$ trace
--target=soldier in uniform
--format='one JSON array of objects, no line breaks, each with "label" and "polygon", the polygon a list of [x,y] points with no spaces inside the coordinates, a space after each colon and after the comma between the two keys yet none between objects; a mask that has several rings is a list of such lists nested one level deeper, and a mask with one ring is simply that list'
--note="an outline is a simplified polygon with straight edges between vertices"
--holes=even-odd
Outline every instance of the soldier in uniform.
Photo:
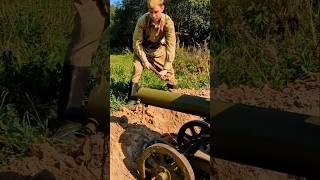
[{"label": "soldier in uniform", "polygon": [[163,80],[167,81],[167,86],[169,90],[177,88],[177,82],[175,78],[174,70],[172,64],[174,60],[175,56],[176,40],[174,24],[172,20],[168,15],[163,13],[164,9],[164,4],[163,0],[148,0],[148,6],[149,12],[144,14],[138,19],[133,36],[134,62],[134,69],[131,80],[129,89],[127,106],[131,109],[135,108],[136,100],[136,95],[138,87],[139,80],[144,68],[148,69],[152,69],[156,70]]},{"label": "soldier in uniform", "polygon": [[109,18],[108,11],[109,0],[74,0],[74,4],[76,9],[77,15],[76,13],[74,28],[70,45],[67,53],[63,71],[62,87],[58,103],[58,119],[60,124],[65,121],[69,121],[81,123],[86,123],[86,111],[82,104],[86,88],[87,82],[90,72],[91,60],[97,49],[98,44],[103,32],[109,24]]}]

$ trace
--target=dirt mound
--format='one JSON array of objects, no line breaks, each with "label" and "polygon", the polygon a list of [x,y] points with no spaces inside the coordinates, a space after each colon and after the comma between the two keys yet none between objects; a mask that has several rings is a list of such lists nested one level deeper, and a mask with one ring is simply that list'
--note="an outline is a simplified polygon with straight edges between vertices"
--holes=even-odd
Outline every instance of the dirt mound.
[{"label": "dirt mound", "polygon": [[300,79],[288,84],[288,86],[281,91],[272,89],[268,85],[260,89],[245,86],[241,86],[236,88],[228,88],[228,86],[224,84],[213,90],[212,94],[212,98],[227,102],[232,102],[258,106],[268,108],[272,108],[286,111],[319,116],[320,112],[320,73],[310,74],[301,79]]},{"label": "dirt mound", "polygon": [[14,160],[9,163],[9,165],[1,167],[0,177],[6,179],[56,179],[71,180],[80,179],[93,180],[100,179],[101,175],[102,166],[103,138],[102,134],[98,134],[85,139],[78,139],[77,145],[67,149],[62,152],[57,150],[61,148],[55,148],[47,143],[43,144],[36,144],[31,146],[26,154],[28,156],[20,160]]}]

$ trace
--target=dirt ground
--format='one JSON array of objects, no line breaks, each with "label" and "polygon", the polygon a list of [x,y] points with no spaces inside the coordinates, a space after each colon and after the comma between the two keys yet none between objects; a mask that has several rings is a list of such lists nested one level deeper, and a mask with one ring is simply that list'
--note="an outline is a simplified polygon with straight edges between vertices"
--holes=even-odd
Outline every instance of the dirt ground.
[{"label": "dirt ground", "polygon": [[[0,179],[7,180],[29,180],[33,179],[42,180],[93,180],[100,179],[102,172],[103,147],[104,145],[103,136],[102,132],[87,138],[79,138],[75,144],[76,145],[65,147],[58,147],[47,144],[36,144],[31,146],[27,152],[25,158],[18,160],[13,160],[7,165],[0,167]],[[108,170],[109,159],[105,158],[104,169]],[[104,179],[108,179],[109,175],[109,170],[104,172]]]},{"label": "dirt ground", "polygon": [[[146,107],[139,105],[135,111],[131,111],[123,107],[120,111],[112,113],[110,121],[110,156],[106,157],[105,169],[105,179],[124,179],[128,180],[137,178],[136,161],[143,149],[144,144],[156,138],[168,137],[170,133],[177,133],[180,127],[188,121],[202,119],[200,117],[151,106]],[[84,139],[78,139],[79,142],[73,147],[62,150],[58,150],[49,144],[33,145],[28,152],[26,157],[21,160],[14,160],[7,165],[0,167],[0,179],[12,179],[16,180],[33,179],[68,179],[73,180],[92,179],[100,179],[102,167],[103,145],[103,135],[100,133],[86,140]],[[217,99],[230,102],[235,102],[280,109],[288,111],[320,116],[320,74],[312,74],[302,79],[291,83],[282,91],[273,90],[266,86],[265,88],[259,89],[242,86],[235,88],[229,88],[225,85],[219,86],[211,95]],[[298,179],[298,177],[286,174],[244,165],[218,159],[215,160],[216,179],[260,179],[258,180],[270,179],[277,180]],[[210,92],[209,89],[196,90],[184,89],[180,89],[176,92],[198,96],[209,97]],[[110,164],[110,173],[108,170],[107,164]]]}]

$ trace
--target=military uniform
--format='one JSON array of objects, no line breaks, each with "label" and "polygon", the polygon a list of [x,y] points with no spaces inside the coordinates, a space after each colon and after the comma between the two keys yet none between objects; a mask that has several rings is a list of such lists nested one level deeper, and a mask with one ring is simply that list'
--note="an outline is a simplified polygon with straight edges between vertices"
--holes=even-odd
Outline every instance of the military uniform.
[{"label": "military uniform", "polygon": [[105,6],[106,2],[99,0],[75,0],[74,4],[76,8],[77,13],[75,19],[75,23],[73,35],[66,61],[70,61],[69,63],[76,66],[83,67],[87,67],[91,66],[91,58],[95,53],[101,36],[104,29],[106,25],[105,21],[108,19],[106,10],[104,10],[102,6]]},{"label": "military uniform", "polygon": [[167,70],[166,79],[168,87],[175,87],[177,83],[175,77],[175,73],[172,64],[174,60],[175,56],[176,40],[174,24],[171,18],[167,14],[162,14],[160,21],[158,25],[153,24],[149,13],[146,13],[138,19],[133,36],[133,47],[135,55],[134,58],[134,69],[133,74],[131,80],[131,92],[129,92],[129,99],[135,98],[134,97],[137,89],[137,85],[141,76],[142,72],[144,68],[143,64],[147,61],[158,71]]},{"label": "military uniform", "polygon": [[71,42],[66,57],[64,68],[62,83],[62,88],[60,94],[58,108],[58,120],[60,121],[68,120],[82,122],[86,120],[86,113],[82,105],[82,100],[83,100],[88,78],[90,73],[91,59],[96,52],[99,41],[103,32],[109,24],[108,5],[109,0],[74,0],[74,4],[77,12],[75,19],[75,23]]}]

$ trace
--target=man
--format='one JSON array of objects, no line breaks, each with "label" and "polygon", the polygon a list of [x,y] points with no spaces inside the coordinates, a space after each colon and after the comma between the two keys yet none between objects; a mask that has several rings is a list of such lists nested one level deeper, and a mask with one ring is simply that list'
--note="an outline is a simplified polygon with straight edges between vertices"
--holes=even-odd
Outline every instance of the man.
[{"label": "man", "polygon": [[62,88],[60,94],[58,105],[58,117],[59,123],[67,121],[77,122],[82,124],[87,122],[87,115],[85,109],[82,104],[90,71],[91,61],[92,57],[96,52],[99,41],[103,32],[109,24],[108,5],[110,3],[105,0],[75,0],[74,3],[77,13],[75,18],[75,22],[72,40],[69,47],[66,57],[66,59],[63,71]]},{"label": "man", "polygon": [[175,56],[176,40],[174,24],[171,18],[167,15],[163,13],[164,9],[164,4],[163,0],[148,0],[148,6],[149,12],[145,14],[138,19],[133,36],[133,47],[135,55],[134,60],[134,69],[130,84],[128,96],[129,101],[128,101],[127,105],[130,109],[134,109],[136,102],[136,95],[138,87],[138,83],[144,68],[154,71],[161,79],[166,81],[168,89],[177,89],[177,82],[175,78],[174,70],[172,66]]}]

